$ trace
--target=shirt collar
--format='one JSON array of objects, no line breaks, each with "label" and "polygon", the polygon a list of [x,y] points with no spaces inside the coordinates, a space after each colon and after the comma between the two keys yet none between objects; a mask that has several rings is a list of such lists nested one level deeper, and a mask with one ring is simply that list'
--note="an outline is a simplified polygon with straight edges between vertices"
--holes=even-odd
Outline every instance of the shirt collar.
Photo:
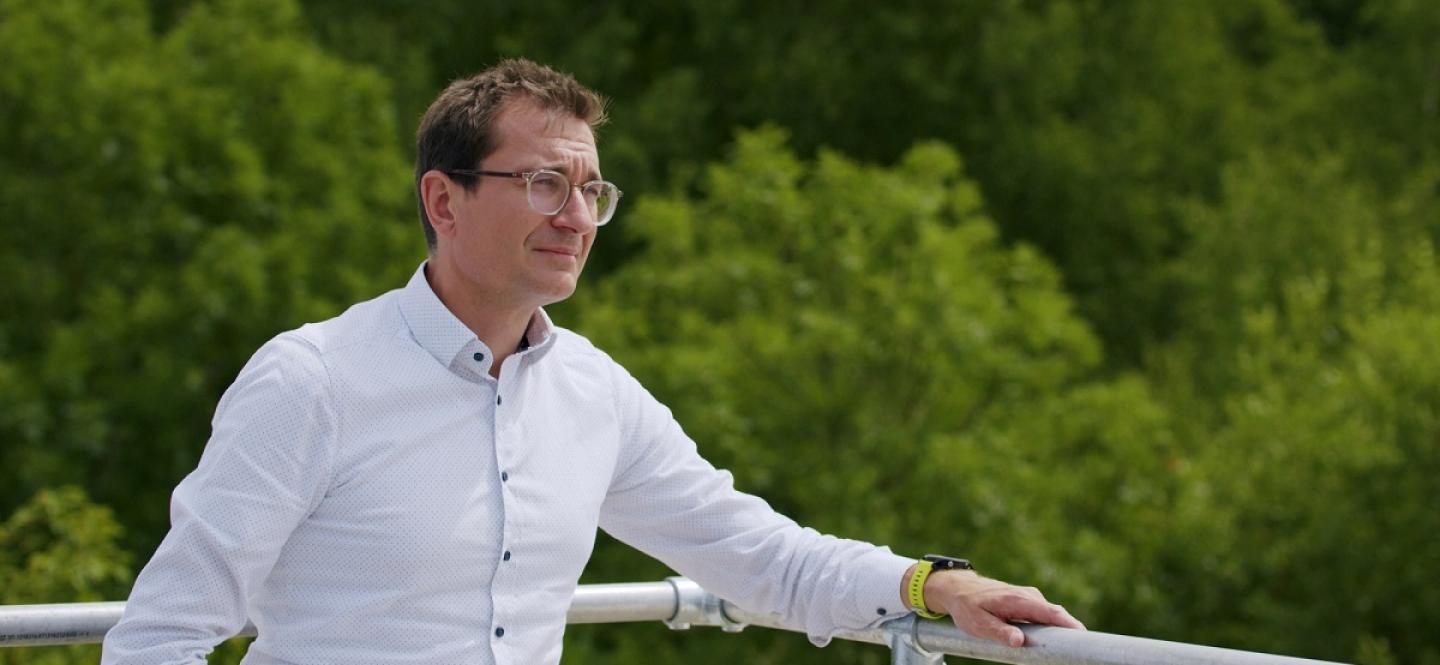
[{"label": "shirt collar", "polygon": [[[415,340],[442,365],[450,366],[455,357],[473,342],[484,346],[470,329],[449,310],[434,292],[426,276],[426,263],[422,263],[400,293],[399,305],[403,316]],[[517,352],[534,352],[553,345],[553,323],[543,308],[537,308],[517,346]]]},{"label": "shirt collar", "polygon": [[543,308],[537,308],[517,349],[522,352],[533,350],[538,351],[552,345],[554,340],[553,327],[553,322]]}]

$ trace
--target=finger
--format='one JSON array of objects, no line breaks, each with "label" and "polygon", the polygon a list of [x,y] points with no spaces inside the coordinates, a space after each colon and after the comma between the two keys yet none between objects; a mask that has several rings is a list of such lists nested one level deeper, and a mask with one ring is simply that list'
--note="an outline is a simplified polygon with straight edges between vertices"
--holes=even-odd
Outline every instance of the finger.
[{"label": "finger", "polygon": [[1024,633],[1017,627],[1007,625],[1005,629],[1005,635],[1003,643],[1013,648],[1018,648],[1023,647],[1026,641]]},{"label": "finger", "polygon": [[1052,625],[1081,630],[1088,630],[1084,624],[1074,617],[1062,605],[1054,604],[1053,607],[1057,610],[1058,614],[1056,620],[1050,623]]},{"label": "finger", "polygon": [[1008,620],[1055,626],[1076,629],[1085,629],[1084,625],[1076,619],[1063,607],[1057,604],[1044,602],[1037,605],[1033,604],[1027,604],[1020,607],[1016,613],[1002,616]]},{"label": "finger", "polygon": [[1002,619],[1009,621],[1021,621],[1038,624],[1051,625],[1069,628],[1084,629],[1083,625],[1059,605],[1043,601],[1038,601],[1023,595],[1007,595],[996,599],[991,603],[985,604],[985,609]]},{"label": "finger", "polygon": [[988,612],[982,610],[973,613],[965,618],[969,620],[962,622],[962,618],[958,616],[954,617],[956,625],[964,631],[976,637],[992,640],[1011,647],[1020,647],[1024,645],[1025,639],[1023,632],[1018,628],[1008,624]]}]

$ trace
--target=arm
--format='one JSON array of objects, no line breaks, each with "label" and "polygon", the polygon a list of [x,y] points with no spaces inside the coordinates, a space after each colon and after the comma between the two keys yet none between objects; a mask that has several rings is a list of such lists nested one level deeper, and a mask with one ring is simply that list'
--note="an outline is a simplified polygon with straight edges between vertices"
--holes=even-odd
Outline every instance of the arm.
[{"label": "arm", "polygon": [[713,592],[752,611],[778,614],[787,623],[804,629],[816,644],[823,644],[838,630],[864,628],[909,612],[893,586],[913,560],[894,555],[886,548],[820,534],[778,514],[759,498],[734,490],[731,476],[704,461],[666,408],[616,365],[614,379],[622,439],[620,458],[599,517],[601,528],[654,557]]},{"label": "arm", "polygon": [[212,422],[213,432],[197,468],[179,484],[171,499],[171,530],[137,579],[120,622],[104,638],[103,665],[201,663],[217,643],[241,631],[247,619],[247,599],[262,585],[294,527],[317,505],[328,482],[330,456],[337,429],[327,375],[313,347],[293,336],[281,335],[258,350],[222,398]]}]

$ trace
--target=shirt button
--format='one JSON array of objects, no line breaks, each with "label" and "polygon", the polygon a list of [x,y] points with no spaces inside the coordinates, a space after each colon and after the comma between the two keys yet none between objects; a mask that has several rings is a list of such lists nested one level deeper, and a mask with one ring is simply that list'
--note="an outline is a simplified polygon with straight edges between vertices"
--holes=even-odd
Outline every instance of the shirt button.
[{"label": "shirt button", "polygon": [[480,362],[484,360],[484,354],[480,352],[473,353],[473,358],[476,362]]},{"label": "shirt button", "polygon": [[502,471],[501,475],[501,479],[503,483],[508,481],[508,472]]},{"label": "shirt button", "polygon": [[503,554],[502,559],[505,561],[509,561],[511,558],[511,552],[507,550]]},{"label": "shirt button", "polygon": [[504,627],[497,627],[495,630],[495,634],[497,638],[503,637],[505,633]]},{"label": "shirt button", "polygon": [[498,395],[497,394],[496,404],[499,405],[502,403],[502,397]]},{"label": "shirt button", "polygon": [[886,609],[882,607],[883,608],[877,608],[877,614],[883,616],[887,614]]}]

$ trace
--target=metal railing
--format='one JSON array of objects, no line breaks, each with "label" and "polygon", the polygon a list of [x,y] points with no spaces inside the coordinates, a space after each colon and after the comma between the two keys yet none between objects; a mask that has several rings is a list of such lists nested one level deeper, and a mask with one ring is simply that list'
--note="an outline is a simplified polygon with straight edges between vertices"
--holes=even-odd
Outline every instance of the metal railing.
[{"label": "metal railing", "polygon": [[[1020,625],[1027,638],[1025,647],[1013,648],[969,636],[947,621],[922,621],[912,614],[869,630],[840,632],[837,638],[889,646],[893,664],[932,665],[943,663],[944,654],[1018,665],[1314,665],[1328,662],[1103,633],[1042,626]],[[673,577],[661,582],[581,585],[566,616],[569,624],[661,621],[678,631],[696,626],[711,626],[737,633],[749,625],[795,631],[772,616],[748,612],[709,593],[688,578]],[[97,643],[120,618],[124,602],[0,606],[0,647]],[[249,625],[241,635],[255,635],[254,627]]]}]

